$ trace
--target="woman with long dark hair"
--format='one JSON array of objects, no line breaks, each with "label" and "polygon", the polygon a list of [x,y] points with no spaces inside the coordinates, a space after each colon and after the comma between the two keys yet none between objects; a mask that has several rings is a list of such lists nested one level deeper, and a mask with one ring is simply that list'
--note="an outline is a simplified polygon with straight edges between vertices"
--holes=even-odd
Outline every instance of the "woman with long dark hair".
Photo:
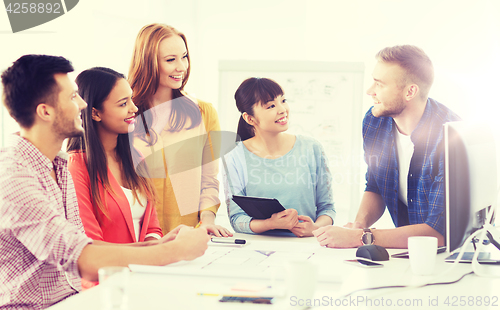
[{"label": "woman with long dark hair", "polygon": [[137,109],[131,99],[132,91],[124,75],[107,68],[97,67],[81,72],[76,79],[80,96],[89,104],[82,112],[84,136],[71,138],[68,143],[68,151],[70,155],[68,167],[75,184],[81,218],[87,235],[93,239],[114,243],[129,243],[158,240],[163,236],[154,206],[156,194],[154,187],[150,181],[143,176],[147,174],[146,166],[140,165],[134,168],[133,161],[139,161],[140,154],[130,145],[128,133],[132,130]]},{"label": "woman with long dark hair", "polygon": [[160,224],[165,234],[180,224],[204,226],[210,234],[227,237],[232,235],[226,228],[214,224],[215,216],[220,205],[217,176],[218,172],[218,146],[214,138],[220,130],[217,113],[211,104],[190,97],[183,90],[190,73],[190,58],[185,36],[174,28],[163,24],[150,24],[141,29],[136,40],[129,72],[129,81],[134,93],[133,99],[138,108],[134,144],[144,155],[151,174],[151,178],[158,195],[157,209]]},{"label": "woman with long dark hair", "polygon": [[[250,78],[242,82],[235,94],[236,105],[241,114],[238,126],[238,134],[242,142],[238,143],[237,147],[225,156],[227,168],[225,177],[226,199],[230,221],[236,232],[251,233],[260,233],[276,229],[288,229],[298,237],[313,236],[312,231],[322,226],[332,225],[335,217],[331,187],[331,177],[323,147],[315,139],[299,135],[292,135],[285,132],[289,127],[290,110],[281,87],[275,81],[265,78]],[[252,218],[231,200],[232,195],[276,198],[286,209],[265,220]]]}]

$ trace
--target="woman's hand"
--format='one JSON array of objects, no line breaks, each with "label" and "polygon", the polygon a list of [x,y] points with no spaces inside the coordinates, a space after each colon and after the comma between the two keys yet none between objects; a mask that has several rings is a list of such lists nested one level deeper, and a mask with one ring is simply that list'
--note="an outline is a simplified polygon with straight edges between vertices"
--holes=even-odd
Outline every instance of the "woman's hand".
[{"label": "woman's hand", "polygon": [[308,216],[302,215],[298,215],[298,220],[303,222],[300,222],[291,229],[292,233],[293,233],[298,237],[308,237],[313,236],[313,235],[312,231],[317,229],[320,227]]},{"label": "woman's hand", "polygon": [[232,237],[233,235],[229,230],[224,227],[220,225],[212,224],[207,224],[203,223],[199,226],[206,229],[208,234],[212,234],[216,236],[217,237]]},{"label": "woman's hand", "polygon": [[206,229],[208,234],[212,234],[218,237],[230,237],[234,235],[227,229],[220,225],[217,225],[213,222],[215,222],[215,214],[211,211],[206,210],[201,212],[200,218],[200,222],[199,227],[202,227]]},{"label": "woman's hand", "polygon": [[178,251],[175,253],[183,260],[192,260],[204,254],[208,246],[210,239],[205,229],[200,227],[196,229],[188,226],[184,226],[179,229],[176,236],[175,241],[172,242],[172,244],[179,244]]},{"label": "woman's hand", "polygon": [[183,227],[188,227],[185,225],[181,224],[162,237],[162,238],[158,240],[158,243],[165,243],[171,241],[175,239],[179,232]]},{"label": "woman's hand", "polygon": [[286,209],[286,210],[276,213],[275,213],[266,221],[269,221],[272,228],[273,229],[287,229],[291,230],[299,223],[298,214],[296,210],[294,209]]}]

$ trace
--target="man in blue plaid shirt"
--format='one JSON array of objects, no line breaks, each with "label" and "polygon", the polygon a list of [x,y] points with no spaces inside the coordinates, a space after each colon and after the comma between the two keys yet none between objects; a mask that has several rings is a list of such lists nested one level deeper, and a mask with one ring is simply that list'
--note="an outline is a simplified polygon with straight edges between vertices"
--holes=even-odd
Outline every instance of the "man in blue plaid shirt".
[{"label": "man in blue plaid shirt", "polygon": [[[354,223],[349,223],[343,227],[329,226],[318,229],[313,232],[322,246],[335,247],[356,247],[366,244],[376,244],[386,247],[406,248],[408,236],[436,236],[440,246],[444,244],[445,224],[443,123],[460,120],[458,116],[442,104],[427,97],[434,78],[432,61],[419,47],[407,45],[383,48],[376,56],[378,61],[373,72],[373,83],[366,93],[372,97],[374,104],[366,114],[363,123],[363,133],[365,160],[368,166],[366,177],[366,188]],[[382,216],[387,206],[396,228],[371,230],[368,228]]]}]

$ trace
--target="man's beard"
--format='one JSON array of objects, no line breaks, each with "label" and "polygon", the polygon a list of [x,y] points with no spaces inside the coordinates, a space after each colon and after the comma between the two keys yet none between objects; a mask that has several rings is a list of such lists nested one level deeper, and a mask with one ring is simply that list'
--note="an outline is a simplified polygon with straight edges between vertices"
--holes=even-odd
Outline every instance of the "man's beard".
[{"label": "man's beard", "polygon": [[396,98],[388,104],[386,103],[380,103],[378,107],[381,109],[377,109],[377,106],[374,106],[374,109],[372,109],[372,114],[376,117],[392,117],[392,118],[396,117],[402,113],[406,107],[403,100],[399,98]]},{"label": "man's beard", "polygon": [[79,137],[83,135],[83,130],[81,129],[76,128],[74,120],[63,120],[63,118],[59,116],[61,114],[58,114],[55,121],[53,125],[54,133],[64,139],[67,138],[75,137]]}]

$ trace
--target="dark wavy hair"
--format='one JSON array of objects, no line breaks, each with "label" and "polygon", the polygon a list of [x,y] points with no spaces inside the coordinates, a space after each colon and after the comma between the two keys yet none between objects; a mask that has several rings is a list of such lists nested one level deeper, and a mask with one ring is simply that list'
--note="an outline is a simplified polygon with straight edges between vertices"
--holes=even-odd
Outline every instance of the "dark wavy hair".
[{"label": "dark wavy hair", "polygon": [[235,93],[235,97],[236,105],[241,114],[239,121],[237,130],[238,138],[242,141],[246,140],[255,136],[255,132],[254,127],[246,122],[242,116],[245,112],[254,117],[254,106],[259,103],[263,105],[270,101],[272,101],[277,97],[285,94],[279,84],[272,80],[267,78],[261,78],[251,77],[242,82]]},{"label": "dark wavy hair", "polygon": [[[101,197],[98,184],[101,184],[106,191],[113,192],[109,182],[107,158],[101,141],[100,141],[97,129],[97,122],[92,119],[92,109],[102,110],[104,102],[116,84],[120,79],[125,79],[124,75],[108,68],[96,67],[81,72],[76,79],[80,95],[87,103],[87,108],[82,111],[82,115],[84,131],[83,137],[74,137],[69,139],[67,148],[68,152],[75,152],[80,151],[85,153],[85,159],[90,181],[90,194],[95,213],[99,221],[101,220],[98,210],[108,218],[107,207]],[[146,167],[142,164],[138,165],[134,170],[134,162],[139,162],[140,154],[130,143],[128,134],[119,134],[117,140],[116,153],[121,161],[121,165],[127,184],[132,191],[134,198],[140,203],[138,196],[139,192],[150,199],[155,200],[155,190],[149,179],[142,176],[149,176]]]}]

